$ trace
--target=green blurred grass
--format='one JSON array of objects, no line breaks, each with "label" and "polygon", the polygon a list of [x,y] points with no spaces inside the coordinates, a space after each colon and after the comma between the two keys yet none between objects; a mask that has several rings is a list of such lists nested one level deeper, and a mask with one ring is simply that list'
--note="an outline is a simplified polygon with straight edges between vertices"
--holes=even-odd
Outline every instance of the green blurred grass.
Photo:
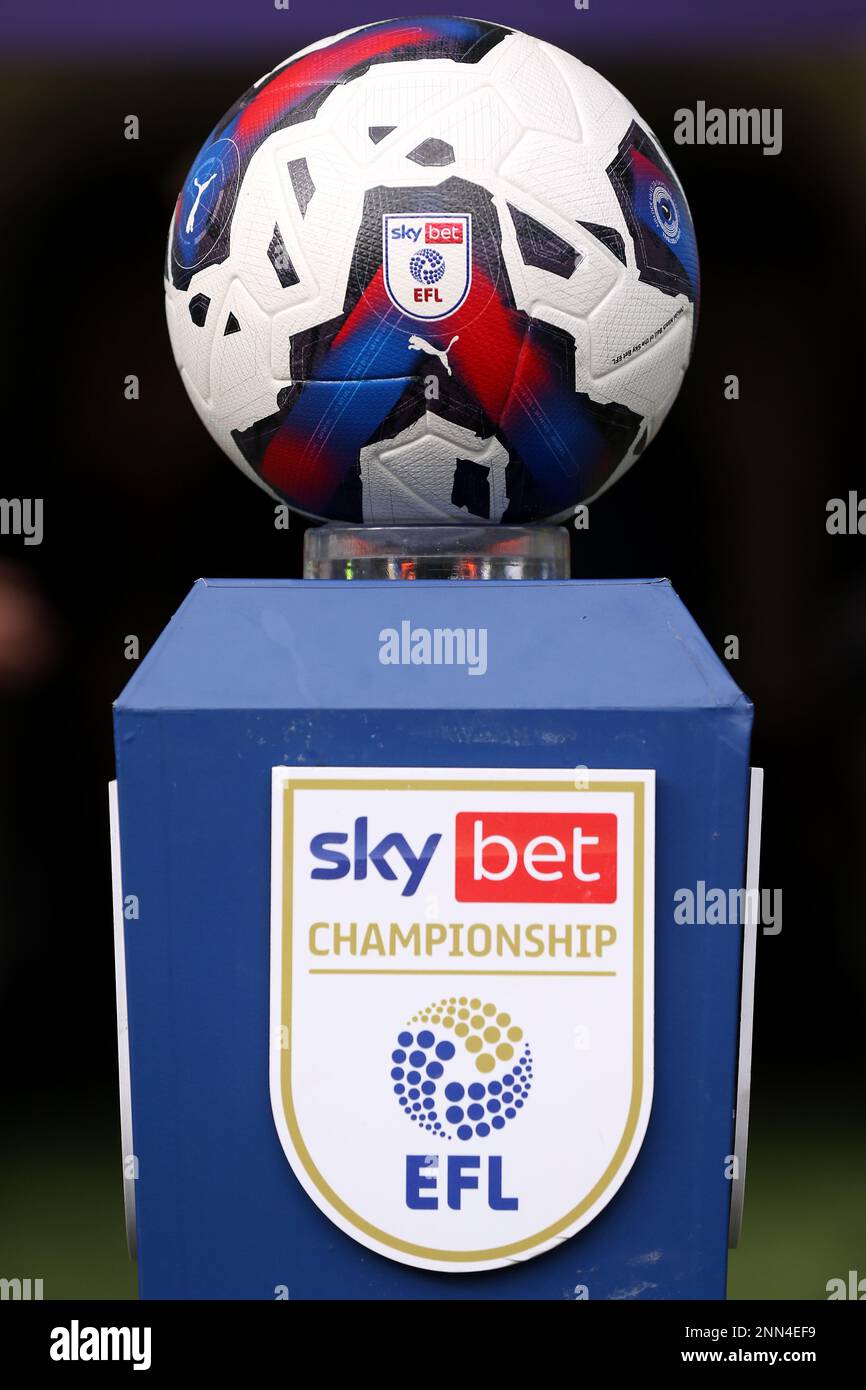
[{"label": "green blurred grass", "polygon": [[[801,1094],[797,1101],[774,1110],[754,1104],[743,1235],[730,1263],[729,1296],[733,1299],[826,1299],[826,1281],[855,1269],[866,1277],[866,1197],[864,1193],[865,1124],[850,1117],[850,1099],[816,1115]],[[43,1279],[45,1299],[135,1299],[136,1272],[126,1253],[120,1170],[120,1140],[117,1119],[97,1113],[83,1122],[81,1113],[56,1118],[50,1131],[43,1120],[19,1118],[14,1145],[0,1162],[0,1276]]]},{"label": "green blurred grass", "polygon": [[14,1138],[0,1162],[0,1276],[43,1279],[44,1299],[133,1299],[137,1297],[136,1271],[127,1254],[123,1208],[119,1119],[97,1113],[90,1119],[85,1108],[83,1114],[57,1116],[50,1130],[42,1119],[19,1118],[13,1129]]},{"label": "green blurred grass", "polygon": [[806,1089],[778,1110],[753,1103],[743,1227],[738,1248],[730,1253],[728,1294],[731,1299],[827,1299],[826,1282],[856,1269],[866,1277],[866,1117],[851,1112],[856,1103],[850,1094],[840,1095],[837,1102],[814,1108],[811,1090]]}]

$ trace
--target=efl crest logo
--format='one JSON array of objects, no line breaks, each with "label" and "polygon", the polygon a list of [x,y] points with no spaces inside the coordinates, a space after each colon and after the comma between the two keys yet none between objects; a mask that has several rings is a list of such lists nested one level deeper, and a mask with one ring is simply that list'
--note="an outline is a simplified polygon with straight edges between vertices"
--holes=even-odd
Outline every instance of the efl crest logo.
[{"label": "efl crest logo", "polygon": [[310,1197],[335,1224],[361,1243],[400,1262],[454,1273],[493,1269],[541,1253],[581,1229],[611,1200],[635,1161],[648,1123],[652,1089],[654,774],[650,771],[571,771],[528,770],[279,768],[273,772],[273,820],[270,1086],[276,1126],[291,1168]]},{"label": "efl crest logo", "polygon": [[404,313],[416,319],[431,320],[441,319],[453,313],[465,300],[471,285],[471,214],[430,215],[387,214],[383,216],[383,260],[385,287],[391,302]]}]

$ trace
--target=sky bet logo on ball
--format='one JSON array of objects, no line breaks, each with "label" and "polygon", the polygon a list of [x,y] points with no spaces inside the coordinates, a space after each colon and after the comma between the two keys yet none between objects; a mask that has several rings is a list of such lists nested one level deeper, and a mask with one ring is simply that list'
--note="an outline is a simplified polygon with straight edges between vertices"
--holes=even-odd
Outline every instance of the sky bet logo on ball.
[{"label": "sky bet logo on ball", "polygon": [[385,288],[392,303],[404,313],[414,318],[429,320],[441,319],[453,313],[465,300],[471,286],[471,218],[470,214],[422,215],[385,214],[383,218],[383,257]]},{"label": "sky bet logo on ball", "polygon": [[646,1131],[652,1096],[654,773],[635,771],[503,770],[279,767],[273,771],[270,1090],[276,1128],[296,1180],[331,1221],[364,1245],[403,1263],[457,1273],[502,1267],[542,1252],[581,1229],[610,1201],[629,1173]]}]

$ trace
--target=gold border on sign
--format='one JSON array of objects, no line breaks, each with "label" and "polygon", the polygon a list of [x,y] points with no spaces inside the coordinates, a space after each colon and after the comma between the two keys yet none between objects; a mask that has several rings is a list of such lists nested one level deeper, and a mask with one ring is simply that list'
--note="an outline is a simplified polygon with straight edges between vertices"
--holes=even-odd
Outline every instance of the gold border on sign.
[{"label": "gold border on sign", "polygon": [[[280,1084],[284,1113],[293,1146],[307,1174],[321,1195],[348,1223],[383,1246],[412,1256],[444,1263],[471,1263],[517,1257],[559,1236],[597,1202],[619,1172],[636,1131],[644,1091],[645,853],[644,782],[594,782],[578,789],[563,781],[456,780],[400,779],[301,779],[284,782],[281,1022],[288,1042],[281,1051]],[[634,798],[634,918],[632,1092],[623,1133],[607,1168],[583,1199],[558,1220],[523,1240],[488,1249],[459,1251],[431,1248],[396,1238],[365,1220],[342,1200],[318,1170],[303,1139],[294,1108],[291,1083],[292,1030],[292,922],[293,888],[292,875],[294,790],[402,790],[491,791],[591,791],[630,792]]]}]

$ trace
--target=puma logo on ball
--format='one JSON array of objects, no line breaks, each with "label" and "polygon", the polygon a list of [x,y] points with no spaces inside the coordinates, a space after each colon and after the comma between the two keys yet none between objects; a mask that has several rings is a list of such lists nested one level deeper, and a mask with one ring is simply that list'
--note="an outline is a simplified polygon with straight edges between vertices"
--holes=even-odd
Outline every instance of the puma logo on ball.
[{"label": "puma logo on ball", "polygon": [[453,374],[448,360],[448,353],[453,345],[459,340],[459,335],[454,335],[445,349],[441,350],[431,345],[422,337],[412,334],[409,339],[409,349],[421,351],[439,358],[448,374]]}]

